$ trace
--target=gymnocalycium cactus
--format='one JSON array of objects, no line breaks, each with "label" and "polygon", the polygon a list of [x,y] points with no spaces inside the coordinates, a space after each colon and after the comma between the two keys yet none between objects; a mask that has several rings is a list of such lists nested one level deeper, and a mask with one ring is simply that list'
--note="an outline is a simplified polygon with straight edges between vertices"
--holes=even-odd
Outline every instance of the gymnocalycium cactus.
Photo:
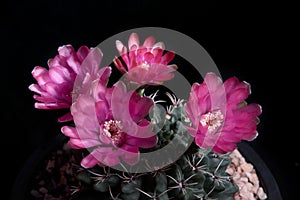
[{"label": "gymnocalycium cactus", "polygon": [[[83,183],[82,187],[82,191],[85,195],[89,193],[91,189],[96,191],[95,195],[95,199],[100,196],[104,199],[117,199],[128,200],[151,199],[156,200],[180,199],[184,200],[201,199],[233,199],[233,194],[238,191],[237,185],[233,183],[230,176],[226,171],[227,168],[230,163],[229,153],[225,154],[215,153],[209,149],[202,149],[193,143],[185,153],[175,162],[155,171],[142,173],[134,173],[123,171],[119,171],[106,166],[98,166],[91,169],[86,169],[82,168],[77,178]],[[172,106],[171,112],[166,115],[166,123],[162,130],[158,133],[159,141],[163,141],[154,148],[161,148],[169,142],[178,134],[184,130],[182,125],[186,122],[181,122],[181,118],[183,109],[183,104],[181,101],[180,105]]]},{"label": "gymnocalycium cactus", "polygon": [[[48,62],[49,70],[39,66],[35,67],[32,73],[37,82],[28,88],[35,93],[34,97],[38,102],[34,105],[40,109],[69,109],[67,113],[58,119],[59,122],[73,122],[61,128],[62,133],[69,138],[68,145],[72,148],[84,151],[77,177],[81,184],[76,194],[88,196],[94,195],[96,199],[120,199],[124,200],[157,199],[161,200],[174,199],[183,200],[204,199],[233,199],[233,194],[238,191],[238,187],[232,181],[230,175],[225,172],[231,161],[229,155],[236,148],[236,144],[243,140],[251,141],[256,138],[257,134],[256,128],[261,110],[260,105],[246,102],[246,98],[250,95],[250,85],[244,81],[240,82],[236,77],[232,77],[223,82],[215,72],[207,72],[202,83],[194,82],[188,92],[189,100],[180,100],[171,92],[160,94],[156,92],[147,92],[149,88],[161,87],[164,82],[172,80],[178,67],[174,64],[170,64],[176,54],[172,51],[166,51],[163,42],[156,42],[151,35],[141,45],[137,33],[132,33],[129,38],[127,47],[120,41],[116,40],[116,48],[120,55],[111,61],[123,76],[117,81],[110,79],[114,73],[110,66],[100,67],[103,55],[99,48],[80,47],[76,52],[70,44],[58,48],[59,54]],[[162,96],[170,98],[163,100]]]}]

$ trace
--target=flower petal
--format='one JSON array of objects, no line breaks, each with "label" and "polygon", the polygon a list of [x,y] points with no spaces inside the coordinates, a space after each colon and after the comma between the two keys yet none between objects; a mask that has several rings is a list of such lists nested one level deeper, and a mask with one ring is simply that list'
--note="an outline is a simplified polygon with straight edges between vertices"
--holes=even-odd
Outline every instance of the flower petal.
[{"label": "flower petal", "polygon": [[74,120],[73,119],[73,117],[71,113],[69,112],[67,113],[62,116],[58,118],[58,122],[66,122]]},{"label": "flower petal", "polygon": [[137,34],[136,33],[132,33],[129,38],[128,43],[129,51],[132,51],[133,46],[136,46],[138,49],[139,45],[139,38]]},{"label": "flower petal", "polygon": [[69,137],[72,138],[79,138],[79,136],[76,128],[69,126],[63,126],[61,129],[61,131],[64,135]]},{"label": "flower petal", "polygon": [[93,167],[99,162],[98,159],[97,159],[91,154],[88,155],[84,158],[83,158],[81,162],[81,166],[84,168],[91,168]]},{"label": "flower petal", "polygon": [[133,146],[137,146],[143,148],[150,148],[154,147],[157,143],[158,139],[156,135],[151,137],[145,138],[139,138],[131,136],[128,136],[127,134],[126,140],[126,144]]},{"label": "flower petal", "polygon": [[152,36],[147,37],[144,41],[143,46],[143,47],[150,48],[152,48],[155,42],[155,38]]}]

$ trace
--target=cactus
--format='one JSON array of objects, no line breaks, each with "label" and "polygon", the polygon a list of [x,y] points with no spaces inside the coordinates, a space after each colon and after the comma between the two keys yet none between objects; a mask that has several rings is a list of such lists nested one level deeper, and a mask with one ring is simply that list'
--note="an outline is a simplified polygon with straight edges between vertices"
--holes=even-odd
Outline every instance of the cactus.
[{"label": "cactus", "polygon": [[[114,70],[109,66],[99,68],[104,53],[98,48],[90,48],[83,46],[75,52],[71,45],[66,45],[59,48],[59,54],[49,64],[49,70],[42,67],[35,67],[32,73],[38,84],[29,85],[30,90],[36,93],[33,98],[37,100],[35,106],[40,109],[71,109],[67,113],[58,119],[59,122],[75,122],[61,128],[61,132],[70,139],[68,145],[75,149],[81,149],[78,153],[87,154],[80,162],[83,168],[79,167],[77,177],[80,186],[74,186],[74,199],[85,196],[90,200],[95,193],[95,199],[120,199],[124,200],[153,199],[233,199],[233,194],[238,191],[238,187],[232,181],[230,176],[226,171],[231,161],[229,155],[236,147],[237,143],[243,140],[252,141],[257,135],[256,126],[259,122],[258,116],[262,113],[261,106],[255,103],[247,104],[246,99],[250,93],[250,85],[244,81],[240,82],[236,77],[228,78],[223,84],[221,78],[213,72],[207,72],[202,83],[193,82],[187,102],[176,98],[175,94],[166,93],[172,103],[163,108],[159,107],[166,102],[162,99],[155,101],[158,92],[146,95],[151,89],[162,86],[164,82],[172,79],[178,66],[170,63],[176,55],[174,51],[165,51],[163,42],[155,42],[153,35],[146,38],[142,46],[137,33],[132,33],[129,38],[127,47],[120,41],[116,39],[116,47],[120,55],[113,60],[113,64],[124,76],[111,78]],[[151,170],[142,170],[147,168]]]},{"label": "cactus", "polygon": [[[176,199],[180,200],[207,199],[220,199],[226,200],[233,199],[233,194],[238,191],[237,185],[233,183],[230,176],[226,171],[231,161],[228,154],[218,154],[213,152],[209,149],[204,149],[200,148],[193,142],[184,154],[175,162],[163,168],[152,172],[140,173],[131,173],[117,170],[104,166],[97,166],[91,169],[84,169],[83,167],[77,177],[82,184],[80,193],[90,194],[92,190],[96,193],[95,199],[100,196],[104,199],[127,200],[135,200],[146,199],[161,200]],[[180,133],[185,130],[184,125],[185,121],[182,102],[178,105],[168,107],[166,119],[164,126],[158,133],[159,141],[154,150],[165,146],[175,137]]]}]

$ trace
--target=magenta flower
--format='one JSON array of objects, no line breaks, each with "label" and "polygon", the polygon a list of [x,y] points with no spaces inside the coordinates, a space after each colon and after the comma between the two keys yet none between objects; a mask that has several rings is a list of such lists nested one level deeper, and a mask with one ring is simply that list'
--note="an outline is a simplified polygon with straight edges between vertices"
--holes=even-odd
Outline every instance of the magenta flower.
[{"label": "magenta flower", "polygon": [[86,168],[90,168],[98,164],[103,164],[107,166],[113,166],[118,164],[122,161],[133,166],[138,161],[139,155],[139,148],[150,148],[155,146],[157,142],[157,137],[152,131],[152,129],[145,117],[154,104],[151,98],[139,96],[136,92],[127,92],[124,84],[116,84],[111,88],[107,88],[105,82],[101,81],[93,81],[91,88],[90,93],[82,94],[78,97],[77,101],[72,105],[71,110],[76,127],[66,126],[62,127],[62,131],[66,136],[70,137],[69,143],[72,148],[87,148],[91,152],[81,161],[81,165]]},{"label": "magenta flower", "polygon": [[203,84],[194,83],[191,90],[189,99],[185,107],[187,115],[193,125],[187,128],[188,132],[195,137],[195,142],[199,147],[206,148],[211,148],[215,152],[222,153],[231,152],[236,148],[236,144],[242,140],[250,141],[256,138],[257,134],[257,129],[258,117],[262,111],[260,105],[254,103],[246,104],[245,100],[251,93],[249,84],[245,82],[240,82],[236,77],[232,77],[226,80],[223,84],[220,78],[215,73],[209,73],[205,76]]},{"label": "magenta flower", "polygon": [[[65,45],[58,48],[58,54],[53,59],[49,59],[48,63],[49,69],[40,66],[36,66],[31,73],[36,80],[38,84],[31,84],[29,87],[30,90],[36,93],[33,97],[37,101],[35,104],[35,108],[42,109],[69,109],[72,103],[72,97],[71,93],[73,89],[74,82],[76,77],[79,72],[79,69],[82,63],[89,53],[90,49],[86,46],[81,46],[76,52],[71,45]],[[70,112],[58,118],[58,122],[63,122],[72,120],[72,116]]]},{"label": "magenta flower", "polygon": [[168,64],[174,57],[176,53],[169,51],[165,53],[165,48],[163,43],[159,42],[155,43],[155,39],[151,36],[146,39],[141,47],[138,35],[136,33],[132,33],[129,38],[128,43],[128,51],[126,46],[124,46],[122,42],[118,40],[116,42],[116,47],[120,55],[126,66],[122,63],[121,59],[117,58],[113,59],[116,66],[121,72],[126,74],[127,79],[133,82],[144,85],[145,84],[153,85],[157,85],[161,84],[165,81],[172,79],[174,76],[174,72],[177,68],[175,64],[169,65]]}]

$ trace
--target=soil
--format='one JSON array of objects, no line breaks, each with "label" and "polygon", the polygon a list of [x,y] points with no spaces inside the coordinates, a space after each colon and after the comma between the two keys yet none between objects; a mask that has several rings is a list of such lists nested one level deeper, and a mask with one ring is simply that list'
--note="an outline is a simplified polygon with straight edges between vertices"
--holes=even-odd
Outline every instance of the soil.
[{"label": "soil", "polygon": [[77,179],[76,176],[80,167],[73,163],[80,163],[81,156],[80,151],[72,149],[67,148],[66,145],[61,149],[56,150],[51,152],[47,159],[37,167],[37,170],[34,176],[34,179],[30,185],[30,193],[28,197],[29,200],[61,200],[72,199],[74,194],[80,189],[80,183]]}]

